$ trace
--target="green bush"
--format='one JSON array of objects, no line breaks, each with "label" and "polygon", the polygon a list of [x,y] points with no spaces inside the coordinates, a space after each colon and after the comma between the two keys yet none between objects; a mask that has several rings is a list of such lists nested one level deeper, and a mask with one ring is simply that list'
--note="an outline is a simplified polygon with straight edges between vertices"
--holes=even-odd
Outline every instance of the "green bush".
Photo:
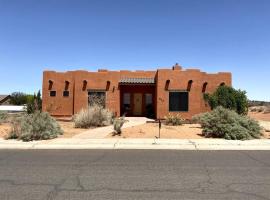
[{"label": "green bush", "polygon": [[112,119],[113,115],[110,111],[96,104],[92,106],[91,106],[87,109],[82,109],[79,113],[74,116],[74,121],[76,129],[77,128],[86,128],[93,127],[104,126],[108,125],[112,123]]},{"label": "green bush", "polygon": [[8,139],[16,139],[14,138],[20,139],[24,141],[41,140],[43,140],[55,138],[59,135],[63,133],[59,125],[55,119],[51,117],[48,113],[36,111],[33,114],[25,115],[18,117],[12,121],[11,126],[12,124],[12,129],[10,133],[9,134]]},{"label": "green bush", "polygon": [[246,116],[240,115],[235,112],[224,108],[220,106],[210,112],[201,114],[193,117],[193,120],[201,124],[203,131],[203,135],[206,137],[215,137],[228,139],[235,140],[243,140],[255,138],[260,138],[261,134],[261,128],[258,123],[258,122]]},{"label": "green bush", "polygon": [[165,123],[166,125],[170,125],[175,126],[182,125],[184,121],[185,120],[181,118],[180,114],[174,115],[170,114],[167,116],[165,116]]},{"label": "green bush", "polygon": [[113,124],[114,130],[116,134],[121,134],[122,130],[121,129],[123,125],[125,122],[125,118],[123,117],[118,118],[114,119],[114,123]]},{"label": "green bush", "polygon": [[212,109],[216,108],[218,106],[222,106],[225,108],[236,111],[238,114],[242,114],[246,115],[248,111],[248,100],[245,91],[237,90],[231,87],[227,86],[219,86],[216,91],[212,94],[205,94],[204,97],[206,101],[207,101],[211,108]]},{"label": "green bush", "polygon": [[0,124],[4,122],[5,122],[5,121],[7,118],[7,112],[3,111],[0,111]]},{"label": "green bush", "polygon": [[26,107],[26,110],[28,114],[34,113],[36,111],[41,111],[42,109],[42,102],[40,90],[37,92],[37,96],[34,92],[34,95],[28,96]]}]

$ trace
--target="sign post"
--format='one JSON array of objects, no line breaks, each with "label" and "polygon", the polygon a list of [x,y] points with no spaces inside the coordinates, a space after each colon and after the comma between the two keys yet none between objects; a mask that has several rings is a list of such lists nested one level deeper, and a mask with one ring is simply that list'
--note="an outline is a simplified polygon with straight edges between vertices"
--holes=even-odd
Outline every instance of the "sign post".
[{"label": "sign post", "polygon": [[160,137],[161,125],[161,121],[160,118],[158,122],[159,124],[159,139]]}]

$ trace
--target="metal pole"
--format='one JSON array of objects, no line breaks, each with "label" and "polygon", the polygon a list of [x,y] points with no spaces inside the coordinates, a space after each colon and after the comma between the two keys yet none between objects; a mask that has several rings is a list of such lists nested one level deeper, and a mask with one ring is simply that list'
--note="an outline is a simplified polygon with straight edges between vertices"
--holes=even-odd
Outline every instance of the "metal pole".
[{"label": "metal pole", "polygon": [[161,125],[161,120],[159,118],[159,139],[160,137]]}]

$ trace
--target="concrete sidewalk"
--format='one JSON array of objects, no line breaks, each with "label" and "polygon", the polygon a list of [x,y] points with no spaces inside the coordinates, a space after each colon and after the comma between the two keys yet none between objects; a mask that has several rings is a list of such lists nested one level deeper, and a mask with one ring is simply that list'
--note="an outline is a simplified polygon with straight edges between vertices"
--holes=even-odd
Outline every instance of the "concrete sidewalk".
[{"label": "concrete sidewalk", "polygon": [[[108,135],[114,131],[113,126],[114,125],[109,125],[111,126],[100,127],[92,129],[87,130],[77,135],[73,136],[73,138],[80,139],[100,139],[104,138]],[[144,124],[148,121],[152,121],[154,120],[144,117],[125,117],[125,120],[127,120],[127,122],[125,122],[122,128],[126,128],[139,125]]]},{"label": "concrete sidewalk", "polygon": [[236,141],[220,139],[121,139],[86,139],[64,138],[56,138],[58,139],[38,141],[25,142],[14,140],[8,140],[0,139],[0,149],[164,149],[187,150],[270,150],[270,139],[263,139],[243,141]]}]

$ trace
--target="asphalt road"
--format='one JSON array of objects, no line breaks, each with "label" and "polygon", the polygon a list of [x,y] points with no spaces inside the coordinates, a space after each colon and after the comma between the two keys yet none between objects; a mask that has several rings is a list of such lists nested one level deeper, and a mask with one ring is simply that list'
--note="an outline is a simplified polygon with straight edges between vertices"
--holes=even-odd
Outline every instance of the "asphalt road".
[{"label": "asphalt road", "polygon": [[125,200],[132,199],[195,199],[203,200],[220,199],[243,199],[247,200],[270,199],[270,151],[184,151],[162,150],[19,150],[0,150],[0,200],[60,199],[121,199]]}]

